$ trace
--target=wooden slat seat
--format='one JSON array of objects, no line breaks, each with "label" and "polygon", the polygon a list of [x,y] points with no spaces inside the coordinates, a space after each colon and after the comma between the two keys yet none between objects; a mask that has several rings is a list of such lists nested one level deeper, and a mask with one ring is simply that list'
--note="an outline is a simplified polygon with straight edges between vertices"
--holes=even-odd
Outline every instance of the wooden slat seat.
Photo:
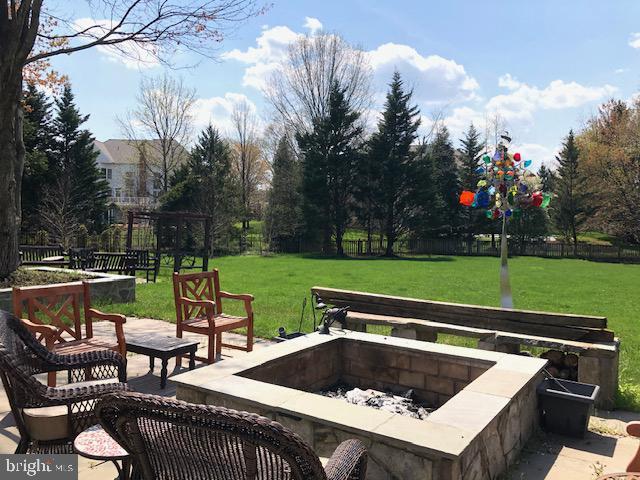
[{"label": "wooden slat seat", "polygon": [[[226,315],[214,315],[216,329],[231,330],[238,328],[246,327],[248,323],[248,319],[245,317],[238,317]],[[183,330],[192,329],[197,329],[205,331],[209,330],[209,321],[207,317],[201,317],[184,321],[183,322]]]},{"label": "wooden slat seat", "polygon": [[372,314],[389,315],[426,320],[469,327],[543,336],[566,340],[592,342],[614,342],[614,333],[607,329],[607,317],[575,315],[460,304],[394,296],[319,287],[313,287],[312,292],[318,295],[326,302],[339,306],[350,306],[352,311]]},{"label": "wooden slat seat", "polygon": [[117,339],[114,337],[93,337],[79,340],[76,340],[55,344],[52,350],[56,353],[64,355],[71,354],[75,354],[97,350],[108,350],[117,349]]}]

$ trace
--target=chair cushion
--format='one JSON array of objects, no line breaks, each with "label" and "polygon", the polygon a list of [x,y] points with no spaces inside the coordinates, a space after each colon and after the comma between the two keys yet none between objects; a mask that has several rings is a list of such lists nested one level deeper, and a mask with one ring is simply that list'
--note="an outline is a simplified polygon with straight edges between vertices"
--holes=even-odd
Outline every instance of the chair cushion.
[{"label": "chair cushion", "polygon": [[70,436],[68,417],[68,410],[66,406],[49,406],[51,407],[29,408],[23,409],[23,417],[25,425],[32,439],[40,441],[48,441],[64,439]]}]

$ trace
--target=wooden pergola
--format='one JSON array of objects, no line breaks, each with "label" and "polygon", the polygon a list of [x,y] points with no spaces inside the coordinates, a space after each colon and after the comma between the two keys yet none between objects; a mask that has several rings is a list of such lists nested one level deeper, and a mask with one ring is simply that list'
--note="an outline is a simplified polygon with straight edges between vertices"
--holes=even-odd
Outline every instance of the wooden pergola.
[{"label": "wooden pergola", "polygon": [[[211,216],[190,212],[127,211],[127,233],[126,246],[127,250],[142,248],[154,250],[158,259],[162,259],[162,255],[168,256],[173,259],[173,271],[178,272],[182,269],[197,269],[208,270],[209,251],[211,240]],[[201,240],[193,233],[196,228],[202,228]],[[198,258],[202,258],[202,263],[198,265]],[[146,224],[146,228],[142,228],[141,224]],[[136,224],[140,228],[135,228]]]}]

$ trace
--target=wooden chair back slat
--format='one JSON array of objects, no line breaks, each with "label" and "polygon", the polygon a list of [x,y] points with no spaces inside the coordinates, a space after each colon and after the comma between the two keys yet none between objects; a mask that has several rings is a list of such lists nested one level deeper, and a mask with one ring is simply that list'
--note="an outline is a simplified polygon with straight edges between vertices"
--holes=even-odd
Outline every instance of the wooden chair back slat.
[{"label": "wooden chair back slat", "polygon": [[23,312],[26,306],[27,319],[38,324],[47,324],[56,327],[57,331],[55,338],[56,343],[66,342],[65,333],[75,339],[82,339],[82,327],[80,307],[80,298],[83,294],[84,288],[81,282],[61,286],[13,288],[13,298],[14,314],[19,317],[23,317]]},{"label": "wooden chair back slat", "polygon": [[[217,295],[215,288],[215,281],[218,275],[217,270],[210,272],[203,272],[187,274],[178,274],[174,275],[174,290],[175,298],[183,297],[195,300],[205,300],[216,301]],[[200,317],[205,315],[205,308],[183,304],[181,309],[176,301],[176,305],[180,312],[177,312],[179,321]]]}]

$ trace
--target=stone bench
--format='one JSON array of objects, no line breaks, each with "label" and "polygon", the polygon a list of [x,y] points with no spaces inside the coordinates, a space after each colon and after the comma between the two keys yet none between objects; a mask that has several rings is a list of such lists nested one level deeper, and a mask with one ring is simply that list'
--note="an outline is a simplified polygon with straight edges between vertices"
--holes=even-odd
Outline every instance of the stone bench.
[{"label": "stone bench", "polygon": [[603,317],[573,315],[458,304],[317,287],[312,287],[312,293],[319,296],[324,302],[339,306],[351,306],[344,328],[365,332],[367,325],[391,326],[391,336],[436,342],[439,333],[478,339],[478,348],[509,353],[518,353],[521,346],[550,348],[578,355],[578,381],[597,384],[601,387],[597,407],[609,409],[614,407],[618,384],[619,341],[607,327],[607,319]]}]

